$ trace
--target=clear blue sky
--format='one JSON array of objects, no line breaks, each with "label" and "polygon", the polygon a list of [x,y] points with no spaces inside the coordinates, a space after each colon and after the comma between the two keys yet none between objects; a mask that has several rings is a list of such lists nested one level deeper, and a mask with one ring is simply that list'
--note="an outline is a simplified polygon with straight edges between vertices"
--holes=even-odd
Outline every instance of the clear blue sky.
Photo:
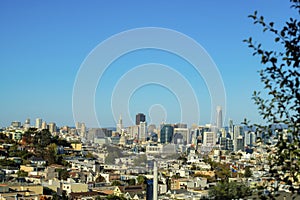
[{"label": "clear blue sky", "polygon": [[[267,34],[262,34],[260,27],[253,25],[251,20],[246,17],[256,10],[264,15],[267,20],[273,20],[278,26],[295,13],[287,0],[263,1],[259,0],[247,1],[234,0],[222,1],[213,0],[209,1],[177,1],[142,1],[138,0],[124,1],[89,1],[37,1],[30,0],[26,1],[2,0],[0,4],[0,89],[1,93],[0,114],[0,127],[9,125],[12,120],[23,121],[29,117],[33,123],[35,118],[39,117],[48,122],[56,122],[59,126],[66,125],[74,125],[72,113],[72,99],[73,85],[78,71],[85,58],[98,44],[114,34],[130,29],[144,27],[160,27],[172,29],[188,35],[204,47],[216,64],[224,81],[227,97],[227,110],[225,124],[231,117],[235,123],[239,123],[246,117],[255,122],[260,122],[256,109],[251,99],[252,91],[262,88],[257,71],[261,67],[258,58],[252,57],[252,53],[241,40],[252,36],[267,47],[273,48],[272,38]],[[109,98],[118,79],[128,70],[140,64],[156,61],[176,68],[176,63],[184,66],[183,62],[163,52],[149,50],[128,55],[118,60],[114,64],[107,72],[99,86],[95,97],[97,114],[105,126],[114,126],[114,121],[110,109]],[[147,114],[150,107],[155,104],[163,104],[167,112],[167,121],[174,123],[179,121],[180,112],[177,101],[172,93],[168,90],[155,85],[150,85],[136,91],[130,99],[129,107],[132,118],[137,112],[143,112]],[[201,124],[208,123],[210,119],[210,98],[202,80],[193,80],[192,71],[188,69],[181,72],[189,79],[194,88],[198,88],[197,96],[200,100]],[[129,119],[124,119],[126,125],[130,125]],[[120,66],[124,66],[124,70],[120,70]]]}]

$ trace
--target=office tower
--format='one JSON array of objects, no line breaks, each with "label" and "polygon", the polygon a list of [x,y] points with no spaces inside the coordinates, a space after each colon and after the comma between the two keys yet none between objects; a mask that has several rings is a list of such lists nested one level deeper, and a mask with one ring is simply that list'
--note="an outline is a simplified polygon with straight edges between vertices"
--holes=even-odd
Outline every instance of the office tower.
[{"label": "office tower", "polygon": [[174,128],[173,140],[174,144],[186,144],[190,142],[189,140],[188,142],[189,136],[189,129],[187,128]]},{"label": "office tower", "polygon": [[217,106],[216,110],[217,112],[216,118],[217,116],[216,120],[216,124],[218,129],[221,129],[223,126],[222,110],[221,106]]},{"label": "office tower", "polygon": [[52,122],[48,124],[48,128],[50,133],[55,133],[56,131],[56,124],[53,122]]},{"label": "office tower", "polygon": [[255,132],[251,132],[247,131],[249,132],[245,133],[245,139],[244,137],[245,141],[245,146],[249,146],[251,147],[255,144],[256,140],[256,136]]},{"label": "office tower", "polygon": [[234,125],[233,138],[234,139],[239,136],[244,136],[244,130],[242,126],[236,125],[235,127]]},{"label": "office tower", "polygon": [[26,131],[27,130],[30,128],[30,119],[28,119],[30,118],[26,119],[24,125],[23,123],[23,127]]},{"label": "office tower", "polygon": [[136,125],[140,125],[140,122],[146,122],[146,116],[142,113],[138,113],[136,116]]},{"label": "office tower", "polygon": [[36,121],[35,126],[37,129],[41,129],[42,125],[42,119],[40,118],[36,118]]},{"label": "office tower", "polygon": [[148,131],[149,133],[156,132],[156,125],[154,124],[150,124],[148,127]]},{"label": "office tower", "polygon": [[85,123],[81,123],[80,131],[80,135],[83,139],[85,136],[86,132],[86,128]]},{"label": "office tower", "polygon": [[[147,181],[146,184],[147,182],[146,196],[146,200],[153,200],[153,179],[149,179],[151,180],[147,180]],[[153,169],[152,167],[151,169]]]},{"label": "office tower", "polygon": [[205,131],[203,134],[203,145],[206,146],[212,146],[216,144],[216,133],[214,132],[209,132]]},{"label": "office tower", "polygon": [[47,129],[47,124],[44,120],[42,123],[41,129]]},{"label": "office tower", "polygon": [[160,135],[160,143],[164,144],[169,143],[171,143],[173,138],[173,130],[174,130],[173,126],[172,126],[169,124],[163,124],[162,126],[161,124]]},{"label": "office tower", "polygon": [[21,127],[21,122],[17,121],[13,121],[12,123],[11,121],[11,126],[15,128],[17,128]]},{"label": "office tower", "polygon": [[158,170],[157,163],[158,162],[154,161],[153,174],[153,200],[158,200]]},{"label": "office tower", "polygon": [[136,126],[129,126],[127,129],[127,133],[129,137],[129,139],[138,139],[139,133],[139,126],[135,125]]},{"label": "office tower", "polygon": [[146,122],[140,122],[139,127],[139,141],[146,141],[147,139],[147,126]]},{"label": "office tower", "polygon": [[234,151],[242,150],[243,152],[244,148],[244,140],[243,136],[239,135],[235,140]]},{"label": "office tower", "polygon": [[26,124],[30,125],[30,119],[28,117],[25,121],[25,125]]},{"label": "office tower", "polygon": [[81,123],[80,122],[76,122],[75,124],[75,128],[78,129],[82,128],[81,127]]},{"label": "office tower", "polygon": [[122,132],[123,126],[122,122],[122,118],[121,115],[120,115],[116,130],[117,132],[121,134]]}]

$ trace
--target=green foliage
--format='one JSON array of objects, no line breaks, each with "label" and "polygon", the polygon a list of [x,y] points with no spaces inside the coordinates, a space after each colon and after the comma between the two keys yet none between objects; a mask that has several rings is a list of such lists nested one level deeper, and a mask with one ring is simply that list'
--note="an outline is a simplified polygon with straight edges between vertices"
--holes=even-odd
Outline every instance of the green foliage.
[{"label": "green foliage", "polygon": [[108,195],[106,198],[109,200],[126,200],[126,198],[125,197],[121,197],[114,195]]},{"label": "green foliage", "polygon": [[[47,161],[47,165],[55,164],[59,164],[64,166],[68,166],[68,163],[64,160],[62,155],[58,155],[58,154],[57,150],[58,146],[63,146],[70,147],[71,145],[70,143],[63,139],[58,138],[58,136],[52,137],[51,133],[46,129],[39,131],[35,128],[29,128],[29,130],[25,132],[23,136],[23,140],[28,144],[36,148],[34,152],[35,156],[40,157]],[[28,152],[29,151],[22,151],[16,150],[17,146],[13,146],[13,148],[10,152],[10,156],[17,156],[22,158],[23,160],[23,164],[26,164],[26,160],[31,157],[33,156],[33,154]]]},{"label": "green foliage", "polygon": [[0,162],[0,166],[5,166],[16,167],[19,165],[14,162],[14,161],[6,159],[1,159]]},{"label": "green foliage", "polygon": [[110,184],[113,186],[121,186],[121,185],[120,181],[115,180]]},{"label": "green foliage", "polygon": [[5,143],[11,144],[15,142],[3,133],[0,133],[0,140],[4,140],[4,144]]},{"label": "green foliage", "polygon": [[215,179],[221,179],[223,181],[228,181],[229,177],[231,177],[231,174],[229,165],[224,164],[217,162],[216,162],[209,160],[208,162],[211,166],[212,170],[214,170],[215,174]]},{"label": "green foliage", "polygon": [[[254,24],[258,24],[263,28],[263,32],[270,32],[274,37],[274,44],[278,50],[269,50],[263,49],[261,44],[256,44],[251,37],[245,41],[253,51],[253,55],[259,56],[261,64],[264,66],[260,73],[261,82],[264,84],[264,88],[266,93],[266,98],[259,92],[254,91],[253,98],[258,107],[259,113],[266,122],[267,125],[255,125],[257,132],[266,132],[273,135],[271,128],[273,124],[283,124],[289,129],[285,134],[282,127],[277,128],[277,135],[278,143],[273,147],[268,145],[266,150],[270,153],[269,163],[271,176],[275,178],[279,181],[289,185],[300,181],[298,178],[300,175],[300,150],[299,145],[300,123],[300,71],[299,67],[300,59],[300,23],[299,18],[294,19],[290,18],[282,28],[276,28],[274,22],[266,22],[263,16],[259,16],[256,11],[254,14],[249,16],[254,22]],[[291,0],[292,8],[295,9],[298,15],[300,14],[300,0]],[[244,124],[249,124],[246,120]]]},{"label": "green foliage", "polygon": [[136,184],[136,180],[134,179],[129,179],[128,184],[131,185],[135,185]]},{"label": "green foliage", "polygon": [[43,130],[36,132],[34,136],[34,145],[40,148],[44,148],[50,144],[51,142],[52,135],[51,134],[48,129],[43,129]]},{"label": "green foliage", "polygon": [[105,178],[103,176],[99,175],[96,179],[95,181],[98,182],[106,182]]},{"label": "green foliage", "polygon": [[71,143],[65,140],[66,139],[61,139],[57,136],[54,136],[53,138],[52,136],[51,143],[54,143],[58,145],[56,146],[71,147]]},{"label": "green foliage", "polygon": [[209,196],[214,199],[219,200],[227,200],[245,198],[243,197],[249,196],[251,195],[251,191],[250,188],[243,183],[231,182],[218,182],[217,185],[209,189]]},{"label": "green foliage", "polygon": [[245,178],[249,178],[252,177],[252,172],[249,166],[246,166],[245,169],[244,176]]},{"label": "green foliage", "polygon": [[137,180],[137,184],[140,184],[138,185],[146,183],[147,179],[145,176],[141,175],[139,175],[136,180]]},{"label": "green foliage", "polygon": [[94,158],[94,155],[90,152],[88,152],[85,157],[88,158]]},{"label": "green foliage", "polygon": [[24,170],[20,170],[17,172],[17,176],[20,177],[27,177],[28,176],[28,172],[22,171]]},{"label": "green foliage", "polygon": [[57,145],[53,143],[51,144],[50,144],[45,148],[44,149],[43,154],[41,156],[43,159],[47,161],[47,165],[55,164],[58,158],[57,153]]},{"label": "green foliage", "polygon": [[67,180],[70,176],[67,170],[68,169],[62,168],[64,169],[59,169],[55,170],[58,172],[58,179],[61,180]]}]

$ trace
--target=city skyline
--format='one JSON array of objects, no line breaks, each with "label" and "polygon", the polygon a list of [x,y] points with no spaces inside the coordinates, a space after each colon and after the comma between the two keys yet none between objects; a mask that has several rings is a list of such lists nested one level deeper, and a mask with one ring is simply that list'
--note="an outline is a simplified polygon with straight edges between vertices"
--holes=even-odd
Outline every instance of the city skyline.
[{"label": "city skyline", "polygon": [[[236,123],[242,122],[245,117],[254,122],[261,122],[251,97],[252,91],[262,89],[257,70],[261,69],[258,59],[252,57],[246,45],[241,41],[252,35],[266,47],[272,47],[273,39],[259,33],[260,29],[254,26],[247,16],[257,10],[279,26],[290,16],[294,15],[288,2],[272,1],[272,7],[266,2],[257,1],[249,2],[230,1],[224,2],[199,2],[193,1],[186,3],[175,1],[171,3],[155,1],[154,3],[133,1],[129,2],[118,2],[118,7],[113,2],[93,1],[89,4],[76,2],[76,3],[54,1],[41,3],[32,1],[22,2],[4,1],[0,2],[2,31],[0,39],[1,45],[0,50],[2,57],[0,63],[1,85],[0,126],[8,126],[13,120],[21,121],[29,118],[33,120],[40,117],[49,122],[55,121],[59,126],[68,125],[74,125],[72,113],[72,98],[73,86],[80,66],[89,53],[101,42],[113,35],[133,28],[148,27],[161,27],[176,30],[196,40],[208,53],[216,64],[223,80],[227,95],[226,115],[221,117],[226,125],[230,117]],[[211,99],[202,76],[196,76],[190,65],[186,61],[165,52],[150,50],[131,53],[115,61],[99,83],[95,96],[97,115],[106,127],[114,126],[117,122],[110,110],[110,98],[115,85],[126,72],[139,65],[156,61],[169,66],[176,70],[190,82],[199,101],[200,119],[193,123],[209,124],[211,116]],[[136,113],[143,112],[150,123],[165,120],[171,123],[181,122],[179,104],[174,94],[167,88],[154,84],[137,89],[128,101],[131,119],[123,119],[125,126],[133,123]],[[85,122],[90,127],[95,127],[95,124],[89,124],[88,118]],[[118,100],[119,105],[128,103]],[[192,125],[192,121],[182,121]]]}]

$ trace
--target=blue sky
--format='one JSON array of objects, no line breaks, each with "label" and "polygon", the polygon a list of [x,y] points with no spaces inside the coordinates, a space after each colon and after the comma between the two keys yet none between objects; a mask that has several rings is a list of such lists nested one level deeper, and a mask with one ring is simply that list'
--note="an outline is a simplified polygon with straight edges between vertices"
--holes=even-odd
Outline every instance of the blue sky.
[{"label": "blue sky", "polygon": [[[248,1],[233,0],[223,1],[177,1],[134,1],[78,1],[26,1],[2,0],[0,4],[0,22],[1,26],[0,39],[0,89],[1,93],[0,116],[0,126],[6,126],[15,120],[24,122],[26,118],[31,118],[32,123],[37,116],[48,122],[56,122],[59,126],[66,125],[74,126],[72,111],[72,98],[73,86],[80,66],[88,54],[101,42],[113,35],[133,28],[150,27],[161,27],[175,30],[187,35],[197,41],[210,55],[216,64],[223,79],[227,97],[227,110],[225,124],[230,117],[235,123],[239,123],[246,117],[255,122],[261,122],[251,98],[252,92],[262,88],[257,71],[261,68],[258,58],[252,57],[252,53],[242,41],[251,35],[257,40],[262,42],[265,47],[274,48],[271,35],[261,33],[261,28],[253,25],[251,20],[246,17],[256,10],[264,15],[266,19],[272,20],[279,26],[287,19],[295,14],[290,7],[289,1],[276,0],[271,2],[258,0]],[[210,123],[210,97],[202,78],[193,76],[193,67],[185,67],[183,71],[181,66],[189,66],[183,60],[165,52],[150,50],[138,52],[133,52],[115,61],[99,83],[95,98],[96,102],[95,106],[98,118],[104,126],[114,126],[114,120],[110,106],[110,100],[113,89],[120,77],[137,65],[152,62],[165,64],[177,70],[190,81],[198,99],[201,113],[200,124]],[[175,95],[166,88],[155,85],[149,85],[136,90],[129,100],[119,100],[121,105],[128,106],[132,119],[137,112],[145,112],[149,118],[148,112],[151,105],[161,104],[167,113],[167,121],[173,123],[180,121],[180,110]],[[163,115],[163,109],[158,106],[152,112],[158,116]],[[125,125],[131,125],[130,119],[124,119]],[[86,119],[86,123],[90,126],[97,126]],[[153,122],[158,122],[162,119],[152,119]]]}]

